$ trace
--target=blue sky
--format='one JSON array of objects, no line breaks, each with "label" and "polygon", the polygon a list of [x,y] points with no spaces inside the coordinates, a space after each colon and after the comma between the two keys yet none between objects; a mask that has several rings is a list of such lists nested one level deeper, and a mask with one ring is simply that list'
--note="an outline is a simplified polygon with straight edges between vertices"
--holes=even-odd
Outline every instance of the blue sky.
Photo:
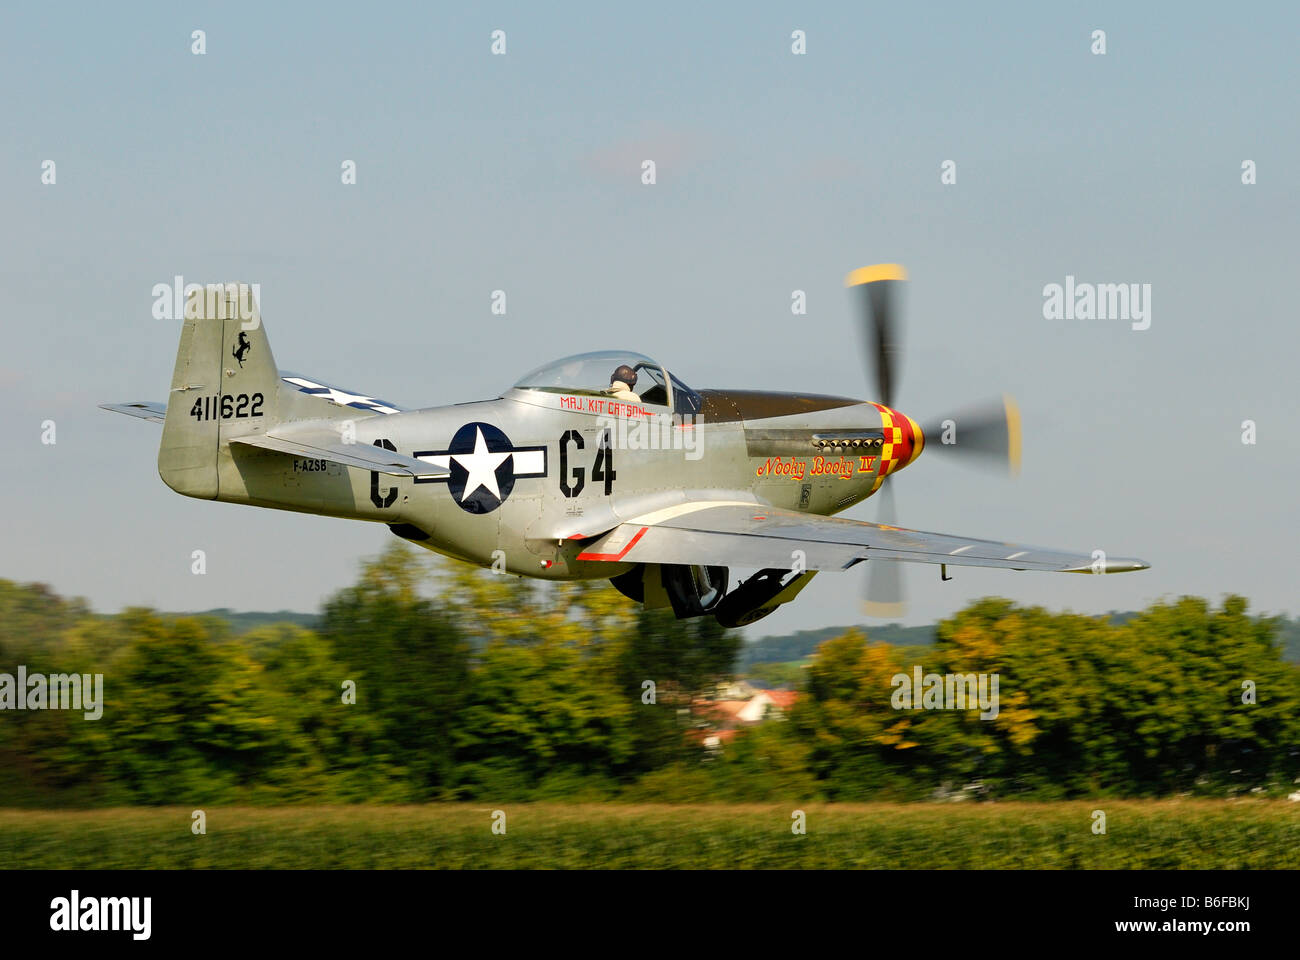
[{"label": "blue sky", "polygon": [[[1289,552],[1297,527],[1295,252],[1299,9],[1291,5],[994,5],[727,5],[575,6],[198,6],[182,13],[160,3],[119,8],[26,5],[3,14],[0,278],[6,303],[0,389],[12,438],[0,486],[9,505],[0,575],[83,595],[101,610],[139,603],[167,608],[312,609],[392,537],[383,527],[189,501],[168,492],[155,473],[157,429],[96,410],[99,401],[164,398],[176,349],[176,325],[151,317],[152,285],[173,278],[258,281],[268,333],[280,365],[416,407],[494,396],[545,357],[622,346],[657,356],[690,384],[865,394],[869,393],[842,276],[859,265],[892,260],[908,265],[907,350],[896,406],[922,421],[1008,390],[1025,413],[1024,473],[1013,481],[922,458],[895,480],[900,522],[922,529],[1145,557],[1152,571],[1101,579],[962,569],[945,585],[929,567],[908,567],[909,622],[924,622],[989,593],[1088,612],[1133,608],[1165,595],[1245,593],[1259,610],[1299,613]],[[1042,288],[1066,279],[1152,284],[1152,328],[1140,332],[1119,320],[1045,321]],[[858,621],[859,576],[824,574],[759,633]],[[508,317],[489,314],[491,290],[508,291]],[[808,316],[790,316],[793,289],[807,290]],[[208,575],[189,574],[194,548],[208,551]],[[657,160],[658,184],[640,184],[643,158]],[[506,31],[507,55],[489,54],[491,30]],[[1258,422],[1258,444],[1240,444],[1242,420]],[[340,184],[342,160],[357,161],[357,185]],[[807,55],[791,55],[792,30],[807,31]],[[206,31],[207,54],[191,55],[191,30]],[[42,420],[56,421],[58,443],[40,444]],[[1092,30],[1106,30],[1107,54],[1090,53]],[[942,161],[957,163],[957,184],[940,184]],[[41,184],[42,161],[56,161],[57,184]],[[1241,185],[1245,159],[1257,163],[1258,183]],[[873,519],[870,501],[848,515]]]}]

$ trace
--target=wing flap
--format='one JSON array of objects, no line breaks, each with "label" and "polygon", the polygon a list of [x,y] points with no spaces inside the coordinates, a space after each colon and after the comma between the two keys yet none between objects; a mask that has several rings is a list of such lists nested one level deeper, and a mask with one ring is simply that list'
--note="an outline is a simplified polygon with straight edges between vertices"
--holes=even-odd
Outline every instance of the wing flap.
[{"label": "wing flap", "polygon": [[799,551],[806,570],[844,569],[862,560],[881,559],[910,562],[1090,573],[1096,564],[1106,573],[1143,569],[1150,565],[1136,558],[1097,558],[1093,555],[933,533],[852,520],[743,505],[700,502],[639,517],[614,529],[587,546],[578,559],[599,561],[721,565],[762,568],[794,568]]}]

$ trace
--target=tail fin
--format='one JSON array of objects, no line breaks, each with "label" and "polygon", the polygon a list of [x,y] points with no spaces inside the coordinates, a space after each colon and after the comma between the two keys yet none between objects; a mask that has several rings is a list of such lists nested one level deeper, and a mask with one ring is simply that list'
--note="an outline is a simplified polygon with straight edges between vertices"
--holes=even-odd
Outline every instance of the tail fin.
[{"label": "tail fin", "polygon": [[216,499],[218,495],[218,457],[221,443],[239,436],[264,432],[278,422],[281,395],[279,374],[268,343],[253,288],[246,284],[226,283],[193,290],[186,299],[183,327],[168,400],[158,460],[160,476],[173,490],[192,497]]}]

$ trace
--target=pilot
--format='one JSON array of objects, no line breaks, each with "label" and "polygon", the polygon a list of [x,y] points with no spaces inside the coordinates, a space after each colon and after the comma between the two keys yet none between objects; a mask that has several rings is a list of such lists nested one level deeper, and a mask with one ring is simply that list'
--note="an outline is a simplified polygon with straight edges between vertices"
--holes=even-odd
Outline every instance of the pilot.
[{"label": "pilot", "polygon": [[615,369],[610,378],[610,387],[607,392],[618,399],[629,402],[640,402],[641,397],[632,390],[637,381],[637,375],[634,369],[623,363]]}]

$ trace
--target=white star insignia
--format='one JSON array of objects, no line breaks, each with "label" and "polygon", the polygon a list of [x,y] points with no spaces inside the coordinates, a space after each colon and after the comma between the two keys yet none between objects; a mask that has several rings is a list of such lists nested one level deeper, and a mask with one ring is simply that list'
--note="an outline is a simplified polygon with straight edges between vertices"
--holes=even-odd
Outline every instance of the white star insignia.
[{"label": "white star insignia", "polygon": [[461,501],[466,500],[481,487],[488,490],[500,501],[501,497],[495,474],[502,462],[512,455],[510,451],[495,453],[488,450],[481,428],[476,428],[475,448],[472,454],[456,454],[452,457],[467,470],[468,475]]}]

